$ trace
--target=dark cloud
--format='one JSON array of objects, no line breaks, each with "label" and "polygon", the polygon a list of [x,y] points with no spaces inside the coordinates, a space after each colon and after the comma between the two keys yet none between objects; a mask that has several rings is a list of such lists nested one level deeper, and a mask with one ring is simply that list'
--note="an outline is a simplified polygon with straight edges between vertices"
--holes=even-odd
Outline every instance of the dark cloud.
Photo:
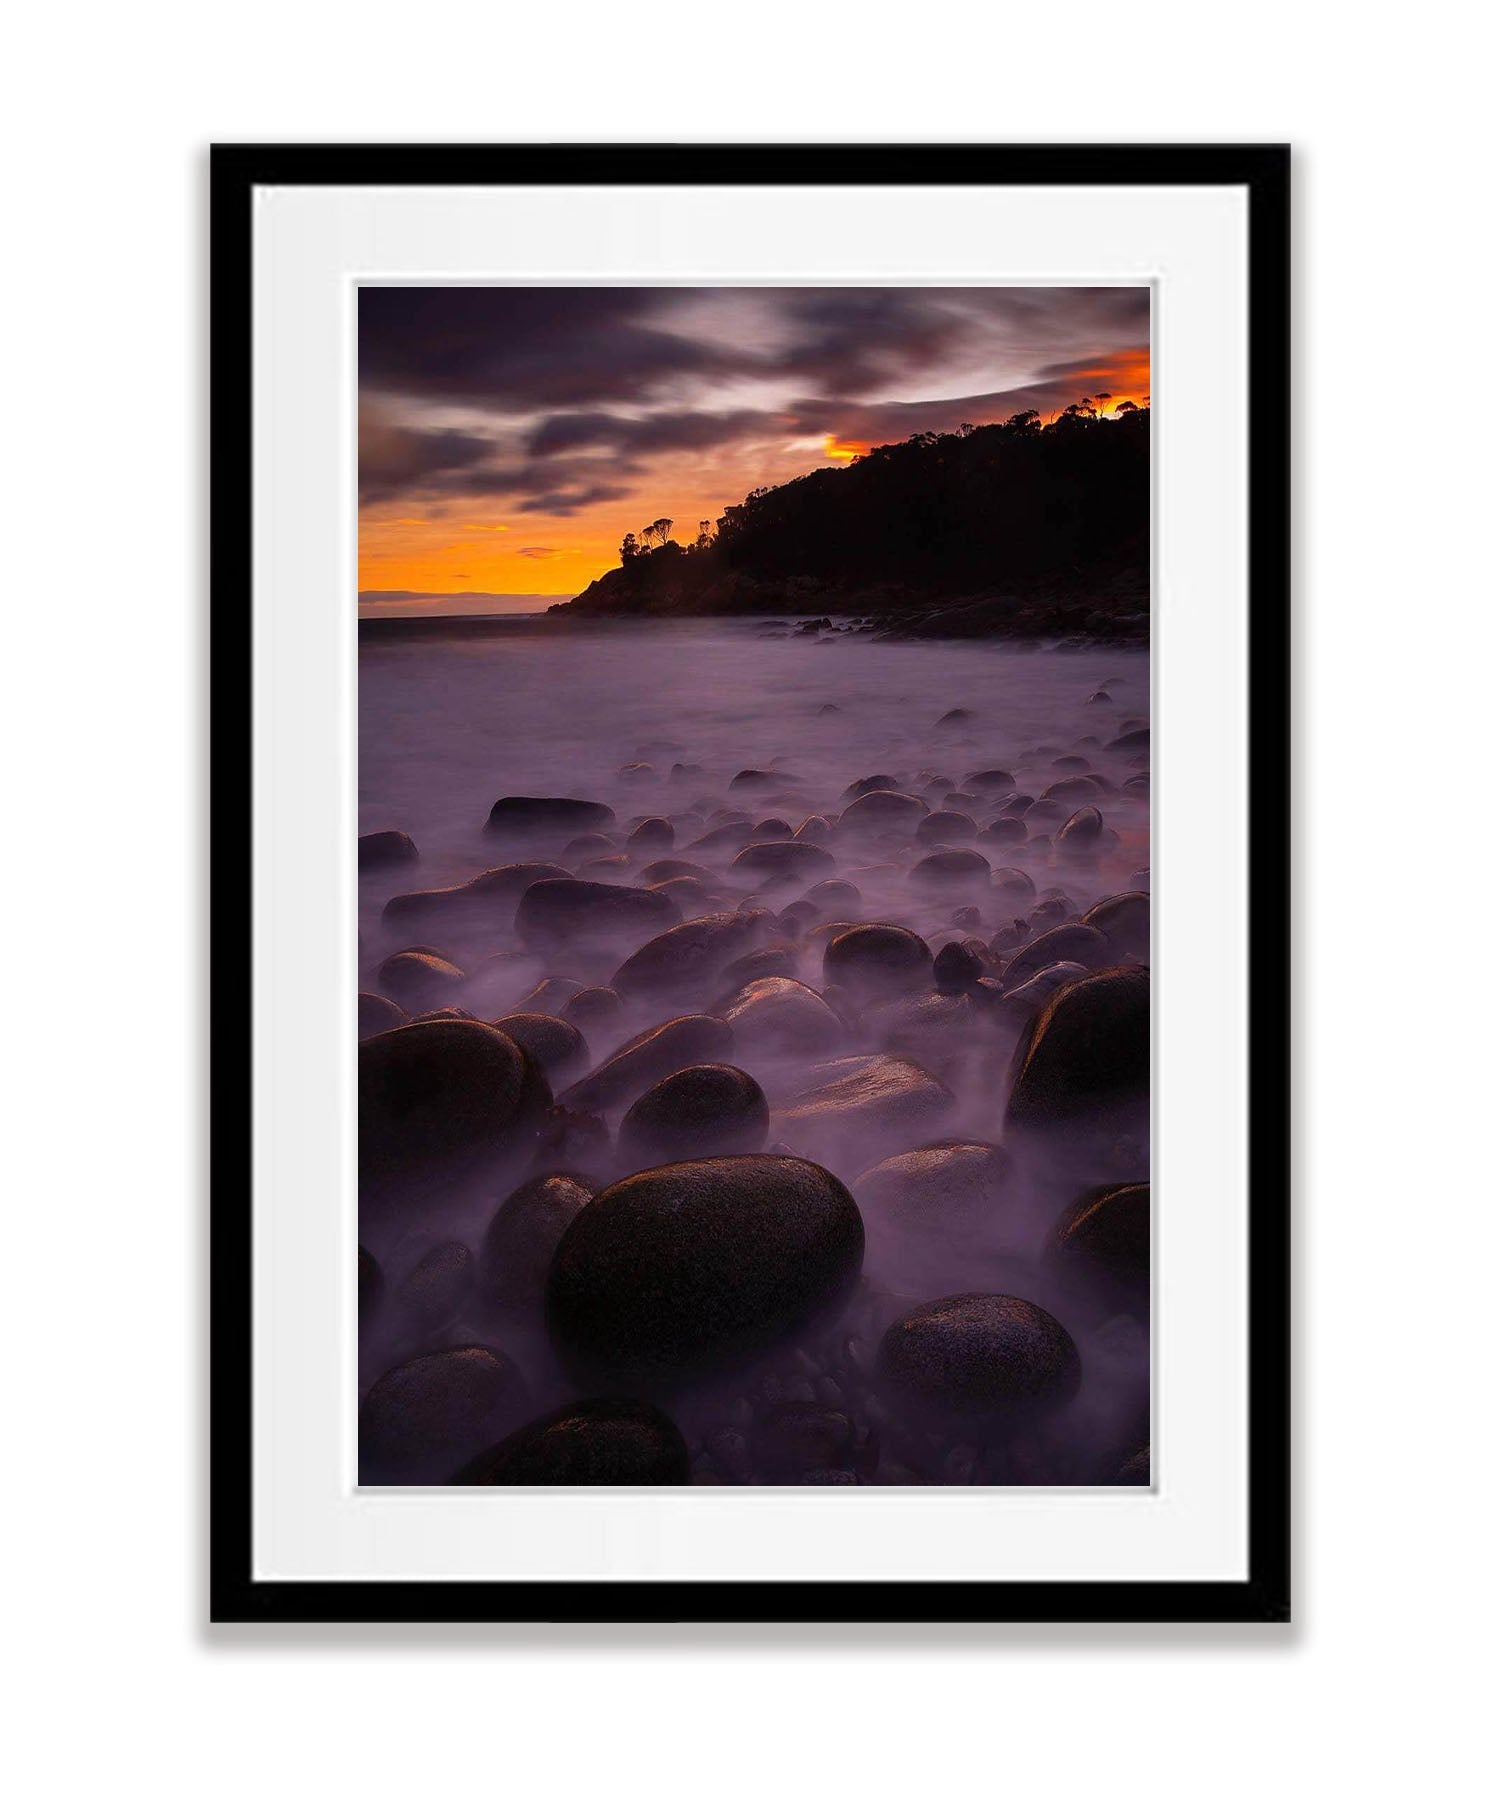
[{"label": "dark cloud", "polygon": [[761,410],[740,410],[723,413],[677,411],[627,417],[600,411],[554,414],[542,422],[527,438],[527,449],[532,457],[545,458],[566,452],[602,447],[621,452],[642,454],[708,448],[768,429],[777,416]]},{"label": "dark cloud", "polygon": [[364,288],[360,295],[360,383],[365,391],[494,406],[509,411],[640,400],[670,378],[701,377],[740,367],[744,358],[732,346],[664,331],[659,320],[672,296],[660,290],[572,288],[457,288]]},{"label": "dark cloud", "polygon": [[392,424],[366,414],[360,419],[359,476],[361,501],[366,503],[428,491],[458,471],[469,469],[493,454],[495,447],[491,439],[458,430],[420,430]]}]

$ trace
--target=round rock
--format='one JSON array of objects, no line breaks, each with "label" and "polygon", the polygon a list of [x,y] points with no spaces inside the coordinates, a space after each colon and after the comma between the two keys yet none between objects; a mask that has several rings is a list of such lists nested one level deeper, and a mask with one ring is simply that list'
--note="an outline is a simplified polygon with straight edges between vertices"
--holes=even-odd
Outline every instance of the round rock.
[{"label": "round rock", "polygon": [[764,1149],[769,1130],[769,1107],[760,1085],[746,1071],[724,1064],[696,1064],[680,1070],[655,1084],[632,1105],[621,1123],[618,1140],[621,1155],[634,1165],[753,1153]]},{"label": "round rock", "polygon": [[690,1476],[689,1454],[682,1434],[667,1415],[648,1403],[623,1398],[576,1401],[524,1426],[471,1461],[452,1479],[455,1485],[538,1485],[587,1486],[686,1485]]},{"label": "round rock", "polygon": [[657,1390],[754,1358],[842,1303],[858,1278],[864,1251],[864,1225],[849,1191],[826,1170],[799,1158],[761,1155],[688,1161],[635,1174],[602,1191],[573,1222],[557,1251],[547,1288],[547,1327],[561,1361],[576,1378]]},{"label": "round rock", "polygon": [[480,1277],[486,1297],[509,1310],[534,1313],[541,1310],[547,1276],[555,1250],[573,1219],[591,1199],[596,1188],[576,1172],[557,1172],[538,1176],[509,1193],[488,1224],[482,1241],[479,1260]]},{"label": "round rock", "polygon": [[1048,1413],[1071,1402],[1081,1383],[1081,1362],[1072,1337],[1051,1314],[1024,1299],[1010,1295],[970,1293],[934,1300],[909,1312],[890,1326],[881,1340],[877,1357],[878,1376],[888,1392],[940,1411],[1016,1420]]},{"label": "round rock", "polygon": [[359,1414],[360,1480],[371,1484],[445,1481],[479,1450],[514,1427],[529,1405],[526,1384],[515,1364],[499,1350],[471,1344],[417,1357],[385,1373],[367,1392]]}]

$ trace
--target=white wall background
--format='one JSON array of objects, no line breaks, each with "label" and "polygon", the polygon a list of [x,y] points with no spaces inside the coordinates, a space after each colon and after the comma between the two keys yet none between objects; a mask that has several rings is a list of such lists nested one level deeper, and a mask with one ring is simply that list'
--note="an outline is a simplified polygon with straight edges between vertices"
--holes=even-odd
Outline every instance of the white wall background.
[{"label": "white wall background", "polygon": [[[7,1633],[24,1793],[72,1795],[139,1780],[159,1796],[585,1790],[590,1783],[719,1796],[969,1787],[1075,1796],[1462,1793],[1477,1784],[1494,1593],[1494,1053],[1496,605],[1493,545],[1495,268],[1489,74],[1470,9],[1442,0],[1398,19],[1313,0],[1228,11],[1183,3],[858,9],[773,1],[725,16],[697,4],[518,10],[491,6],[94,4],[24,12],[8,31],[3,408],[6,794],[10,1195],[5,1202]],[[204,145],[212,139],[1291,139],[1298,149],[1300,977],[1298,1625],[1288,1630],[207,1630],[202,1621],[203,1091]]]}]

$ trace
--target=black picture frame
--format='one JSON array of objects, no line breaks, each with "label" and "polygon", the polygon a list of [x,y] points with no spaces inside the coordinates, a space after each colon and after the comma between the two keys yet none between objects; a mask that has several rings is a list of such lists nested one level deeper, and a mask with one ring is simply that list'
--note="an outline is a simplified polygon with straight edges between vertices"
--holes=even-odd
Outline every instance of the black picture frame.
[{"label": "black picture frame", "polygon": [[[222,145],[211,150],[211,865],[212,895],[210,1615],[213,1622],[1073,1622],[1278,1622],[1290,1619],[1290,933],[1290,151],[1286,145],[764,146]],[[674,1582],[258,1581],[252,1572],[252,1328],[251,1049],[242,1009],[251,907],[244,832],[251,787],[251,208],[258,186],[746,184],[1149,185],[1242,187],[1249,202],[1249,448],[1250,899],[1249,1060],[1250,1107],[1248,1576],[1244,1581]]]}]

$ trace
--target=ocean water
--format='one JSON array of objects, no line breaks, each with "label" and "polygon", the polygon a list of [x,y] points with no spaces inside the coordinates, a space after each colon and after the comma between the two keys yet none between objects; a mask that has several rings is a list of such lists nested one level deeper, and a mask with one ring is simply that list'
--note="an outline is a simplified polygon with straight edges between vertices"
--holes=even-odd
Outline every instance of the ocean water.
[{"label": "ocean water", "polygon": [[[838,810],[845,785],[870,773],[913,774],[928,768],[961,781],[966,773],[1000,765],[1034,794],[1051,778],[1053,757],[1109,740],[1121,719],[1148,715],[1149,657],[1136,649],[1041,650],[990,643],[879,642],[857,634],[802,636],[777,623],[716,620],[558,628],[518,619],[489,636],[366,643],[359,656],[360,831],[403,828],[421,847],[420,877],[362,884],[362,926],[373,928],[387,891],[464,879],[497,860],[481,829],[494,800],[504,794],[564,795],[606,801],[624,822],[717,792],[743,767],[778,767],[798,776],[810,811]],[[704,779],[672,784],[666,777],[674,762],[701,764]],[[938,729],[938,718],[959,707],[976,715],[960,729]],[[1131,822],[1131,851],[1147,862],[1142,819]],[[654,765],[651,777],[623,778],[618,770],[640,760]],[[1108,682],[1109,704],[1087,703]]]}]

